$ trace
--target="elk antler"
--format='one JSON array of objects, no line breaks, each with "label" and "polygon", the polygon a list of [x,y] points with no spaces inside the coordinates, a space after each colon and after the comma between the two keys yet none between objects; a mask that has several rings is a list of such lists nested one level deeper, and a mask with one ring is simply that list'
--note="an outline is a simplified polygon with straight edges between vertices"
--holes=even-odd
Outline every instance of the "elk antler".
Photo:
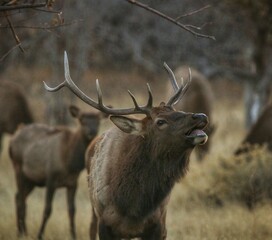
[{"label": "elk antler", "polygon": [[188,89],[189,86],[191,81],[191,71],[189,67],[189,77],[185,85],[184,86],[183,81],[181,87],[179,87],[175,76],[173,72],[169,66],[165,63],[164,62],[164,66],[169,75],[171,83],[175,93],[174,94],[168,101],[166,105],[168,105],[173,106],[171,105],[176,105],[184,95]]},{"label": "elk antler", "polygon": [[116,109],[110,108],[104,105],[103,102],[102,92],[99,83],[98,78],[96,81],[96,86],[98,97],[98,102],[94,101],[94,100],[83,93],[76,85],[73,81],[70,76],[69,65],[68,59],[66,51],[64,53],[64,60],[65,78],[64,82],[63,82],[57,86],[52,88],[48,86],[44,81],[44,85],[45,89],[50,92],[55,92],[66,86],[67,87],[77,96],[83,101],[89,105],[107,114],[112,115],[122,115],[137,114],[141,114],[150,115],[150,111],[152,107],[153,99],[151,91],[149,84],[147,84],[149,98],[147,104],[144,106],[139,106],[133,94],[129,91],[128,92],[132,99],[134,104],[134,108],[128,108]]}]

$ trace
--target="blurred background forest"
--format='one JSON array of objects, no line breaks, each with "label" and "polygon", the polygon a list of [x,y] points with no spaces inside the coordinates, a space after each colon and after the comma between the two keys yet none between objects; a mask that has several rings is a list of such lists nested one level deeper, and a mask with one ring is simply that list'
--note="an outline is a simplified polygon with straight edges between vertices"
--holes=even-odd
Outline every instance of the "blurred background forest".
[{"label": "blurred background forest", "polygon": [[[66,1],[62,0],[48,1],[50,7],[25,8],[9,10],[5,7],[15,7],[24,4],[38,4],[44,1],[0,0],[0,79],[19,83],[25,91],[36,122],[43,122],[53,125],[70,123],[71,118],[68,113],[67,106],[74,103],[86,109],[91,109],[67,90],[62,90],[57,93],[47,93],[41,81],[45,81],[51,86],[55,86],[64,80],[63,65],[63,53],[67,50],[70,66],[71,76],[77,85],[89,96],[96,98],[95,79],[99,79],[106,103],[117,107],[132,106],[127,89],[134,93],[141,104],[146,102],[146,82],[150,83],[156,102],[165,101],[168,76],[163,67],[165,61],[173,70],[182,65],[189,66],[198,70],[205,75],[211,84],[215,97],[213,119],[217,128],[211,143],[211,150],[203,162],[198,163],[192,155],[191,167],[187,177],[176,186],[170,203],[168,217],[168,235],[170,240],[187,239],[231,240],[236,239],[272,239],[271,220],[271,178],[272,166],[271,156],[266,149],[256,149],[247,157],[234,160],[233,153],[270,99],[272,75],[272,8],[270,0],[226,0],[222,1],[210,0],[147,0],[142,2],[184,24],[194,31],[207,36],[214,36],[216,40],[206,37],[199,37],[152,13],[123,0]],[[0,239],[16,239],[14,195],[16,187],[7,149],[10,136],[6,136],[0,160],[0,215],[4,216],[0,222]],[[46,239],[68,239],[69,235],[63,192],[56,195],[55,211],[49,222]],[[80,178],[77,199],[78,213],[77,217],[78,239],[87,239],[90,218],[89,211],[89,198],[86,185],[86,172]],[[30,237],[25,239],[35,239],[42,213],[44,198],[44,190],[37,190],[29,200],[29,213]],[[247,204],[247,196],[263,203],[249,211]],[[109,121],[103,121],[100,132],[109,127]],[[252,185],[253,180],[259,185],[257,191]],[[231,202],[226,203],[221,199],[227,199]]]},{"label": "blurred background forest", "polygon": [[[64,2],[63,0],[52,1],[50,9],[42,11],[35,9],[20,9],[7,12],[1,10],[0,27],[0,73],[2,77],[24,83],[21,73],[16,76],[14,69],[32,73],[27,80],[39,84],[43,80],[58,82],[63,78],[62,63],[64,49],[69,53],[72,75],[77,82],[82,82],[86,73],[92,69],[96,69],[102,72],[116,71],[120,72],[137,71],[140,75],[147,74],[148,78],[159,78],[164,70],[162,66],[163,62],[167,62],[173,69],[183,64],[196,68],[210,79],[226,78],[230,80],[244,84],[246,91],[246,102],[247,126],[250,126],[256,117],[249,115],[254,99],[261,98],[261,106],[267,99],[267,90],[272,75],[270,66],[271,62],[271,3],[267,0],[257,2],[248,0],[233,0],[217,1],[209,0],[183,1],[173,0],[169,1],[157,0],[144,1],[144,3],[174,18],[179,18],[180,22],[197,32],[216,37],[215,42],[209,38],[197,37],[164,19],[122,0],[110,1],[101,0]],[[8,19],[13,27],[20,42],[14,50],[16,42],[9,24]],[[2,0],[2,7],[14,1]],[[189,14],[204,7],[205,9],[195,14]],[[15,1],[15,6],[21,3],[26,1]],[[34,72],[39,72],[36,78]],[[93,76],[90,81],[99,76]]]}]

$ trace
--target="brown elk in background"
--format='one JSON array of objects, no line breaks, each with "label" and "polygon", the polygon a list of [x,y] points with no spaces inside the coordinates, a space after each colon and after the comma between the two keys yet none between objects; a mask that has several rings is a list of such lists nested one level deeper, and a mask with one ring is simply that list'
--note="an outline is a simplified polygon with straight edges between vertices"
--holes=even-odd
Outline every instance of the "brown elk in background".
[{"label": "brown elk in background", "polygon": [[272,130],[271,126],[272,122],[272,105],[270,102],[265,108],[260,116],[256,122],[251,128],[242,142],[241,146],[236,150],[235,155],[238,155],[249,151],[252,145],[262,145],[267,144],[268,149],[272,152]]},{"label": "brown elk in background", "polygon": [[19,236],[27,233],[25,221],[26,215],[26,199],[35,186],[46,187],[46,196],[44,212],[42,223],[39,231],[38,238],[42,239],[43,233],[48,219],[51,213],[52,203],[53,197],[56,189],[62,187],[66,187],[70,222],[70,229],[72,237],[76,237],[74,218],[75,212],[75,197],[77,186],[77,180],[80,173],[84,168],[85,164],[84,156],[86,148],[92,139],[97,135],[101,116],[101,113],[83,112],[76,106],[70,106],[71,115],[79,121],[79,125],[76,132],[65,126],[52,127],[42,124],[31,124],[17,130],[10,142],[10,155],[15,171],[17,186],[16,200],[17,216],[17,224]]},{"label": "brown elk in background", "polygon": [[2,138],[4,133],[13,134],[16,130],[19,124],[22,123],[28,124],[33,122],[33,118],[27,102],[26,97],[20,86],[17,84],[12,82],[1,80],[0,83],[0,140],[0,152],[1,148]]},{"label": "brown elk in background", "polygon": [[[210,149],[211,137],[214,132],[215,128],[214,124],[212,122],[212,116],[213,108],[214,96],[211,85],[207,78],[202,74],[195,69],[192,69],[191,75],[192,79],[190,87],[186,93],[186,98],[179,102],[175,105],[175,109],[180,111],[191,112],[201,112],[205,114],[209,117],[209,121],[210,123],[206,130],[206,132],[209,137],[209,141],[205,145],[197,146],[196,149],[196,156],[199,161],[203,160],[203,159]],[[184,76],[188,75],[188,66],[183,66],[175,69],[175,74],[178,79],[182,79]],[[166,93],[167,91],[167,96],[171,96],[173,92],[172,86],[168,82]]]},{"label": "brown elk in background", "polygon": [[[137,237],[144,240],[165,239],[166,235],[165,221],[166,217],[166,207],[172,189],[175,183],[185,175],[188,169],[190,155],[195,146],[206,142],[207,136],[203,130],[208,125],[208,119],[206,115],[201,113],[186,113],[173,110],[172,105],[181,99],[189,84],[179,87],[173,74],[169,71],[171,81],[176,92],[167,103],[162,102],[159,106],[153,108],[151,91],[148,84],[149,99],[145,106],[139,106],[134,96],[129,92],[134,104],[134,108],[120,109],[110,109],[103,104],[102,94],[98,80],[96,81],[98,96],[98,103],[85,95],[74,83],[70,77],[67,56],[65,52],[65,81],[53,89],[44,84],[48,91],[57,91],[66,86],[81,99],[91,106],[107,114],[111,115],[110,119],[118,128],[114,127],[110,129],[91,143],[86,152],[88,171],[88,181],[93,213],[90,234],[92,240],[96,239],[97,229],[100,240],[113,239],[128,239]],[[143,119],[121,116],[132,114],[145,114]]]}]

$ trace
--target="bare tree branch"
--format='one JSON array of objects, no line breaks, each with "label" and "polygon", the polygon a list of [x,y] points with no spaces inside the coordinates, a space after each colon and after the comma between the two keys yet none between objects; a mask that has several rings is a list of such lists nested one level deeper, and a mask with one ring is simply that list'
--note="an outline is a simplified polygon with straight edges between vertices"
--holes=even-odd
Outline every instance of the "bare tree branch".
[{"label": "bare tree branch", "polygon": [[0,12],[3,11],[8,11],[20,9],[31,8],[37,8],[44,7],[48,4],[46,3],[42,3],[38,4],[24,4],[20,5],[4,6],[0,6]]},{"label": "bare tree branch", "polygon": [[125,0],[128,2],[146,10],[155,14],[173,23],[178,26],[194,35],[194,36],[204,38],[208,38],[214,40],[215,40],[215,37],[213,36],[203,34],[196,32],[187,26],[179,22],[173,18],[168,16],[161,12],[155,9],[150,7],[147,5],[135,0]]},{"label": "bare tree branch", "polygon": [[204,10],[206,10],[206,9],[211,7],[211,5],[206,5],[208,6],[205,6],[199,9],[188,13],[180,16],[175,19],[177,21],[182,18],[186,17],[191,16]]},{"label": "bare tree branch", "polygon": [[[24,53],[25,51],[22,46],[21,42],[15,30],[15,28],[19,28],[14,26],[10,18],[10,12],[21,9],[32,9],[36,11],[43,11],[47,13],[51,13],[58,14],[60,19],[62,17],[60,17],[62,13],[61,11],[56,11],[43,9],[41,8],[47,7],[51,7],[52,5],[52,1],[48,0],[47,0],[43,3],[39,3],[35,4],[34,2],[30,4],[28,3],[20,4],[16,5],[17,1],[13,1],[9,2],[5,5],[0,5],[0,12],[3,12],[3,16],[6,18],[8,25],[6,26],[1,26],[1,28],[10,28],[11,31],[13,36],[16,42],[16,46],[10,49],[7,53],[2,56],[0,60],[3,61],[8,55],[12,51],[18,47]],[[58,24],[54,26],[36,27],[37,30],[38,29],[48,30],[62,26],[69,25],[71,24],[64,24],[63,19],[62,19],[59,24]],[[34,29],[35,27],[24,27],[27,28],[32,28]]]},{"label": "bare tree branch", "polygon": [[8,14],[7,16],[7,12],[5,12],[5,15],[9,26],[12,32],[12,34],[17,44],[17,46],[18,44],[20,49],[23,53],[25,52],[21,45],[21,42],[15,31],[15,30],[10,20]]},{"label": "bare tree branch", "polygon": [[212,24],[213,23],[205,23],[201,26],[197,26],[191,25],[188,24],[184,26],[188,26],[186,27],[190,28],[198,30],[202,30],[205,26]]},{"label": "bare tree branch", "polygon": [[[30,29],[45,30],[49,30],[56,29],[56,28],[69,26],[75,24],[76,24],[83,21],[83,19],[78,19],[80,20],[76,20],[71,22],[58,24],[56,25],[40,26],[31,26],[17,25],[13,26],[14,29],[18,28],[25,29]],[[9,28],[9,26],[0,26],[0,30],[1,29]]]},{"label": "bare tree branch", "polygon": [[0,62],[4,61],[4,60],[12,51],[21,46],[21,42],[20,44],[18,44],[13,47],[0,58]]},{"label": "bare tree branch", "polygon": [[38,8],[34,8],[33,10],[47,13],[60,14],[62,14],[62,11],[57,11],[44,9]]}]

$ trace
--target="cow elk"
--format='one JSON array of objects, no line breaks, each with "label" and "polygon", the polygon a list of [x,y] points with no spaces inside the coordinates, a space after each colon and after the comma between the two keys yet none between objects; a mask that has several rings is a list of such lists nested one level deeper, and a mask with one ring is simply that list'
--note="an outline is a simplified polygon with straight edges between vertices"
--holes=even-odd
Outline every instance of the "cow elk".
[{"label": "cow elk", "polygon": [[[174,184],[182,178],[188,170],[190,154],[196,145],[203,144],[207,141],[207,136],[203,130],[208,125],[208,119],[206,115],[201,113],[188,113],[174,110],[173,105],[177,103],[187,90],[189,84],[179,87],[172,71],[168,70],[175,92],[167,103],[162,102],[156,107],[152,106],[153,99],[149,84],[148,89],[149,100],[145,106],[139,106],[133,94],[129,91],[131,97],[134,104],[133,108],[110,109],[104,105],[101,90],[97,79],[96,83],[98,98],[98,102],[87,96],[75,85],[70,76],[67,56],[65,52],[64,62],[65,68],[65,81],[53,89],[45,84],[47,91],[57,91],[65,86],[89,105],[109,115],[111,120],[117,127],[112,127],[103,134],[95,139],[88,148],[86,152],[88,171],[88,181],[90,197],[92,205],[92,220],[90,228],[90,236],[92,240],[96,239],[97,231],[100,240],[113,239],[124,239],[139,238],[145,240],[160,239],[166,239],[166,207]],[[142,114],[146,117],[140,119],[123,115]]]},{"label": "cow elk", "polygon": [[1,148],[2,138],[4,133],[13,134],[16,130],[19,124],[22,123],[28,124],[33,122],[33,118],[31,113],[24,93],[19,85],[9,81],[0,80],[0,113],[1,111],[0,120],[0,152]]},{"label": "cow elk", "polygon": [[241,145],[239,147],[235,152],[235,155],[237,155],[250,151],[250,150],[253,145],[257,145],[261,146],[266,144],[268,148],[268,150],[272,151],[272,130],[271,126],[272,120],[272,105],[270,102],[265,108],[260,116],[256,122],[251,128],[247,134]]},{"label": "cow elk", "polygon": [[66,126],[52,127],[42,124],[34,123],[23,127],[17,130],[10,142],[9,150],[11,159],[14,167],[17,185],[16,203],[18,235],[26,235],[27,231],[25,222],[26,214],[26,198],[35,187],[46,187],[46,194],[45,205],[42,223],[39,231],[38,238],[42,239],[43,233],[48,219],[51,213],[53,197],[56,189],[62,187],[67,188],[67,199],[69,212],[71,236],[75,239],[76,236],[74,218],[75,212],[75,197],[77,186],[77,180],[81,171],[85,168],[85,163],[84,155],[87,147],[90,142],[97,134],[102,113],[84,112],[74,105],[69,108],[71,115],[79,121],[79,126],[74,132]]},{"label": "cow elk", "polygon": [[[209,117],[209,121],[210,123],[206,130],[206,132],[209,137],[209,141],[205,145],[201,145],[196,147],[196,156],[199,161],[203,160],[206,155],[210,149],[211,137],[214,132],[215,128],[214,124],[212,124],[212,117],[214,97],[210,82],[208,80],[206,77],[195,69],[192,69],[191,74],[192,80],[189,88],[186,94],[186,98],[176,104],[175,108],[178,110],[188,112],[201,112],[205,114]],[[176,69],[175,73],[176,77],[181,79],[188,74],[188,66],[183,66]],[[167,96],[171,96],[173,89],[170,83],[167,83]]]}]

